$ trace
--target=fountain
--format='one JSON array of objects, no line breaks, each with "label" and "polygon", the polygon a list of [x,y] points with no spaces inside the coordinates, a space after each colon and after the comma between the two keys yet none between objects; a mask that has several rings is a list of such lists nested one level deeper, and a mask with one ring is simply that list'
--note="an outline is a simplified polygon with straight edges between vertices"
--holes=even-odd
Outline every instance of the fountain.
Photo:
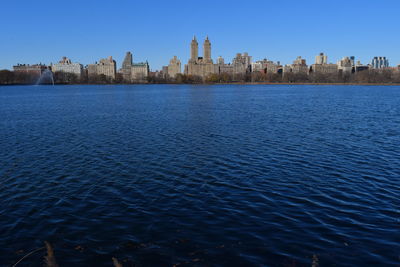
[{"label": "fountain", "polygon": [[50,80],[53,86],[54,84],[54,79],[52,71],[51,71],[48,69],[47,69],[43,71],[36,83],[36,85],[42,84],[45,80],[47,84]]}]

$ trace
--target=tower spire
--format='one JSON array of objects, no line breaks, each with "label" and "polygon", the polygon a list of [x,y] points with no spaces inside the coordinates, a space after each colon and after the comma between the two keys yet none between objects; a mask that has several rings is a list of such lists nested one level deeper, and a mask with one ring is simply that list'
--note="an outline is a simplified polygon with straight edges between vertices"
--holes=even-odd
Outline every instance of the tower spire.
[{"label": "tower spire", "polygon": [[191,42],[191,61],[196,62],[198,58],[198,43],[195,36],[194,36],[192,41]]},{"label": "tower spire", "polygon": [[211,62],[211,44],[208,38],[208,34],[205,40],[203,45],[204,59],[207,62]]}]

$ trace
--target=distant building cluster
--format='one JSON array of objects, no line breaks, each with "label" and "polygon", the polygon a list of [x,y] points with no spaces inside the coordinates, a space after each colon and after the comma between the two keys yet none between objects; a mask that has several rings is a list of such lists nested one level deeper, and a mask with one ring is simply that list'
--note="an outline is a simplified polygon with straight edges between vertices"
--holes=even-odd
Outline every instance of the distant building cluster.
[{"label": "distant building cluster", "polygon": [[[54,74],[73,75],[78,79],[85,77],[89,80],[102,79],[108,81],[113,81],[117,80],[128,83],[137,82],[146,82],[148,77],[152,75],[169,79],[175,79],[179,75],[195,76],[204,80],[211,75],[221,75],[225,74],[234,77],[240,77],[244,75],[257,73],[274,75],[278,74],[282,76],[297,74],[300,75],[316,75],[320,74],[327,75],[334,75],[339,74],[346,75],[370,69],[380,70],[389,69],[389,60],[385,57],[374,57],[370,64],[364,65],[359,62],[355,62],[355,56],[344,57],[335,63],[329,63],[327,54],[321,53],[315,57],[315,63],[308,66],[306,60],[299,56],[290,64],[283,65],[279,62],[274,62],[267,59],[253,61],[252,57],[247,53],[237,53],[229,64],[220,56],[214,61],[212,58],[212,48],[210,40],[207,35],[203,43],[203,54],[199,56],[199,44],[195,36],[190,43],[190,58],[183,68],[181,62],[177,56],[172,57],[167,66],[162,67],[162,71],[150,72],[150,67],[148,61],[144,62],[134,63],[132,52],[127,52],[123,61],[121,68],[117,71],[117,63],[111,56],[100,60],[97,62],[84,66],[80,63],[74,63],[68,57],[63,57],[58,63],[47,66],[42,64],[31,65],[23,64],[18,64],[13,67],[16,74],[26,74],[39,76],[47,69],[51,70]],[[399,66],[393,69],[399,70]]]},{"label": "distant building cluster", "polygon": [[66,74],[73,75],[79,80],[85,76],[90,81],[97,81],[103,79],[107,81],[114,81],[120,76],[124,82],[142,82],[146,80],[150,72],[150,68],[148,62],[142,63],[133,63],[133,57],[131,52],[127,52],[124,60],[121,69],[117,71],[117,64],[111,55],[92,64],[88,64],[85,68],[81,63],[73,63],[68,57],[63,57],[58,63],[49,65],[39,64],[32,65],[26,64],[18,64],[12,67],[16,74],[26,74],[39,77],[46,70],[51,70],[55,75],[59,74],[66,75]]},{"label": "distant building cluster", "polygon": [[[211,54],[211,43],[207,35],[203,43],[203,55],[199,57],[199,45],[195,36],[190,43],[190,57],[187,63],[184,67],[183,74],[195,76],[198,76],[204,79],[213,74],[228,74],[234,76],[245,75],[251,73],[278,74],[287,75],[291,73],[308,75],[312,74],[321,74],[330,75],[341,74],[346,75],[360,71],[370,69],[385,69],[389,68],[389,63],[386,57],[374,57],[371,64],[363,65],[359,62],[355,63],[355,57],[353,56],[343,58],[336,63],[329,63],[327,54],[321,53],[315,57],[315,63],[311,65],[307,65],[306,60],[299,56],[294,60],[292,64],[281,65],[279,61],[275,62],[265,59],[253,62],[252,57],[245,53],[239,53],[232,59],[232,63],[225,63],[225,59],[219,56],[214,64]],[[172,78],[180,73],[180,62],[175,56],[168,66],[163,67],[162,73],[166,76]]]}]

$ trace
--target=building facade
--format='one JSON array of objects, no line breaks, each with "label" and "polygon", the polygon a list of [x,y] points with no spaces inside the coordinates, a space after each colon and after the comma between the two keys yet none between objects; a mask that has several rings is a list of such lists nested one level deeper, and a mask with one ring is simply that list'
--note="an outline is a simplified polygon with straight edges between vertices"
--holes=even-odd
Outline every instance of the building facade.
[{"label": "building facade", "polygon": [[251,68],[252,72],[275,73],[278,73],[282,67],[280,64],[280,62],[275,63],[272,61],[265,59],[261,61],[252,62],[251,64]]},{"label": "building facade", "polygon": [[146,82],[149,75],[150,69],[148,62],[143,62],[145,63],[133,63],[131,69],[131,82]]},{"label": "building facade", "polygon": [[30,64],[18,64],[14,66],[13,67],[14,73],[18,75],[19,74],[25,74],[40,77],[43,72],[48,68],[46,65],[42,64],[28,65]]},{"label": "building facade", "polygon": [[338,65],[336,64],[329,64],[328,61],[328,56],[323,53],[318,54],[315,59],[315,64],[311,65],[310,71],[314,73],[327,74],[337,74],[338,72]]},{"label": "building facade", "polygon": [[89,79],[92,78],[99,77],[97,76],[104,75],[107,79],[114,80],[115,80],[116,76],[116,62],[111,56],[105,59],[101,59],[98,63],[93,64],[89,64],[87,70]]},{"label": "building facade", "polygon": [[122,75],[124,81],[127,82],[142,82],[146,81],[148,76],[150,72],[150,68],[148,62],[137,63],[133,63],[133,56],[131,52],[127,52],[124,59],[120,72]]},{"label": "building facade", "polygon": [[324,64],[328,64],[328,58],[324,53],[320,53],[320,54],[316,56],[315,60],[315,64],[320,64],[318,65]]},{"label": "building facade", "polygon": [[217,73],[217,67],[213,63],[211,56],[211,43],[207,36],[203,44],[203,57],[199,57],[198,50],[198,43],[195,36],[191,42],[191,56],[188,62],[185,66],[185,74],[190,75],[202,77],[203,79],[212,74]]},{"label": "building facade", "polygon": [[127,52],[124,59],[120,73],[122,73],[123,80],[127,82],[130,82],[131,80],[131,68],[133,64],[133,57],[131,52]]},{"label": "building facade", "polygon": [[167,71],[169,77],[174,78],[176,77],[176,75],[181,73],[181,61],[176,57],[178,56],[174,56],[170,61],[168,66]]},{"label": "building facade", "polygon": [[316,73],[329,74],[337,74],[338,72],[338,65],[336,64],[313,64],[311,67],[312,72]]},{"label": "building facade", "polygon": [[349,57],[345,57],[338,61],[337,66],[338,64],[338,68],[342,73],[343,74],[351,74],[353,70],[353,66],[352,59]]},{"label": "building facade", "polygon": [[69,58],[65,57],[63,57],[59,63],[55,64],[52,65],[51,68],[54,73],[58,72],[74,74],[75,75],[79,78],[82,76],[83,72],[83,67],[81,64],[77,63],[72,63],[72,62]]},{"label": "building facade", "polygon": [[309,68],[306,63],[306,60],[301,58],[301,56],[298,56],[291,65],[285,65],[283,68],[283,75],[287,74],[288,73],[304,74],[308,74],[309,72]]},{"label": "building facade", "polygon": [[246,51],[245,53],[241,54],[242,53],[237,53],[235,58],[232,61],[233,69],[233,73],[236,74],[244,74],[248,72],[251,72],[251,67],[252,59],[251,55],[250,57]]},{"label": "building facade", "polygon": [[371,64],[373,69],[379,69],[388,68],[389,66],[389,60],[385,57],[374,57],[372,60]]}]

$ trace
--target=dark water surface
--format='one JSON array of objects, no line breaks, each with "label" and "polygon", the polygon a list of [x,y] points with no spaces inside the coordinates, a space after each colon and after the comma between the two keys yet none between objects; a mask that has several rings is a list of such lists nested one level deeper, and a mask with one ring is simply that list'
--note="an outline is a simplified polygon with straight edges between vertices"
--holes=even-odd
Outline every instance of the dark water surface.
[{"label": "dark water surface", "polygon": [[[40,247],[46,239],[54,245],[59,266],[111,266],[114,255],[127,266],[173,266],[306,266],[310,266],[314,253],[322,266],[399,266],[400,260],[400,87],[332,86],[190,86],[161,85],[157,86],[74,86],[0,87],[0,265],[10,266],[30,251]],[[27,258],[19,266],[42,266],[43,250]]]}]

